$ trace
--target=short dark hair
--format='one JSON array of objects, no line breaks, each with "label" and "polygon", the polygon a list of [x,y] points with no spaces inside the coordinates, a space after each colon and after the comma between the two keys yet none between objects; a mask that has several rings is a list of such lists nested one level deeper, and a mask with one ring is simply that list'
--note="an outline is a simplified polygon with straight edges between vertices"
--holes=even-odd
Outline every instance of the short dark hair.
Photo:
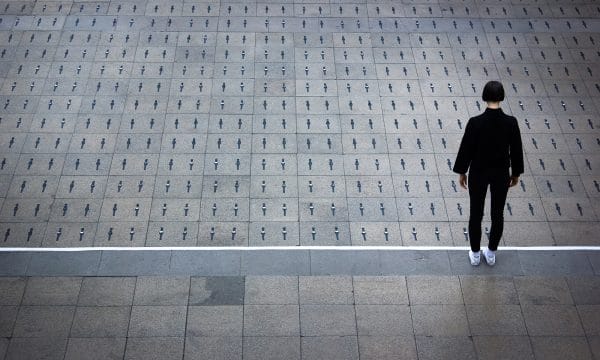
[{"label": "short dark hair", "polygon": [[505,94],[503,86],[499,81],[490,81],[485,84],[483,91],[482,96],[483,101],[488,102],[499,102],[504,100]]}]

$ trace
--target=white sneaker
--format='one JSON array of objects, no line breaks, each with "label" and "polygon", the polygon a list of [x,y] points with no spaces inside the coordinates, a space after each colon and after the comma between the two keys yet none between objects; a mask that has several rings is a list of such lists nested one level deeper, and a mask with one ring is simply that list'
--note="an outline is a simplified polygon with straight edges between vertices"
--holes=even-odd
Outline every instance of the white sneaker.
[{"label": "white sneaker", "polygon": [[483,251],[484,257],[486,262],[489,266],[493,266],[495,263],[495,251],[492,251],[487,248],[484,248]]},{"label": "white sneaker", "polygon": [[480,263],[480,251],[476,252],[474,252],[471,250],[469,250],[469,257],[471,265],[476,266],[478,266]]}]

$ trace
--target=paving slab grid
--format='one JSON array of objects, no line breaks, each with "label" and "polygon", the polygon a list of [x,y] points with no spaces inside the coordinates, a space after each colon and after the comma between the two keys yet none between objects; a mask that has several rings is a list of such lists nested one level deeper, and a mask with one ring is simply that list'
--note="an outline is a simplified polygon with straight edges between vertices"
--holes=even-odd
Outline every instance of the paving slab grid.
[{"label": "paving slab grid", "polygon": [[[0,359],[600,359],[600,256],[597,250],[600,209],[600,120],[600,8],[597,1],[304,1],[0,1]],[[505,211],[506,224],[496,267],[472,267],[466,262],[468,195],[458,187],[451,167],[468,118],[482,112],[481,87],[489,80],[502,80],[508,94],[502,108],[519,119],[527,167],[518,186],[511,189]]]}]

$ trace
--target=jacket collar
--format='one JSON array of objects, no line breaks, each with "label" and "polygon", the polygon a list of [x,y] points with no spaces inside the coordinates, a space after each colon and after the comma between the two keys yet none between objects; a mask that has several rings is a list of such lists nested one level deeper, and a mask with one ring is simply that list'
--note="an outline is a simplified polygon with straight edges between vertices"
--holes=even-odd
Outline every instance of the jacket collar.
[{"label": "jacket collar", "polygon": [[487,113],[503,113],[502,108],[495,109],[487,108],[487,106],[484,112]]}]

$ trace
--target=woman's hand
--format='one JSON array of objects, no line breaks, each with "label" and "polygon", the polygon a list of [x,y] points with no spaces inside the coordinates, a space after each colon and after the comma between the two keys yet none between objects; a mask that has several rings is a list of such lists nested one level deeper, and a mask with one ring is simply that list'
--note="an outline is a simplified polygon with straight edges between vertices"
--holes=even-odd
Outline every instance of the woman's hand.
[{"label": "woman's hand", "polygon": [[459,177],[459,183],[462,188],[467,189],[467,175],[465,174],[460,174]]}]

